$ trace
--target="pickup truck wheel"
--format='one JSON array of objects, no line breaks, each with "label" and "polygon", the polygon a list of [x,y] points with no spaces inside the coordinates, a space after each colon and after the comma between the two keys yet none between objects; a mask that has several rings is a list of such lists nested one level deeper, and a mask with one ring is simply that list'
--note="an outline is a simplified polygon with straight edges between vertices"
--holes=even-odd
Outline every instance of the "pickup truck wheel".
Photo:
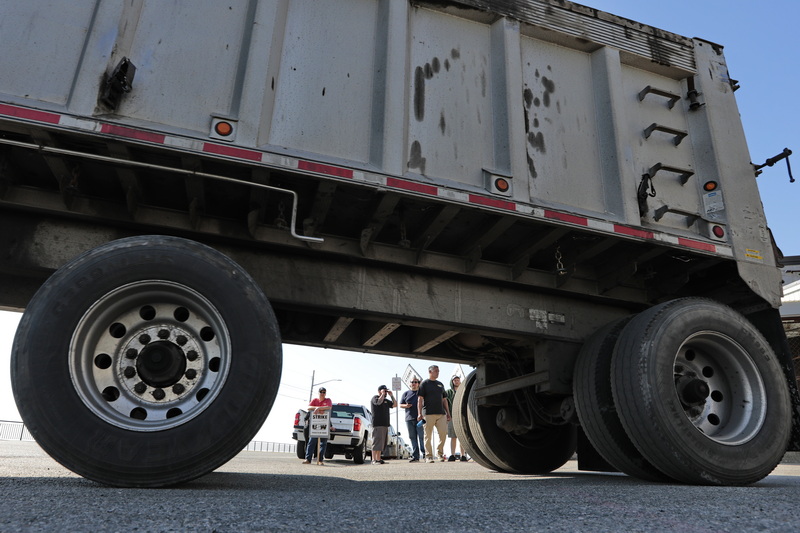
[{"label": "pickup truck wheel", "polygon": [[12,379],[16,401],[28,429],[41,447],[62,465],[89,479],[114,486],[155,487],[185,482],[215,470],[242,450],[262,425],[275,400],[281,372],[281,345],[277,322],[268,301],[254,280],[232,260],[205,245],[183,239],[160,236],[141,236],[111,242],[77,257],[50,277],[31,300],[19,326],[12,352]]},{"label": "pickup truck wheel", "polygon": [[470,421],[468,416],[469,394],[476,380],[476,373],[473,371],[465,377],[463,384],[457,390],[453,402],[453,425],[459,442],[464,448],[467,454],[476,462],[487,469],[496,470],[503,470],[490,461],[480,449],[472,433],[469,425]]},{"label": "pickup truck wheel", "polygon": [[550,472],[564,465],[575,452],[577,444],[577,428],[571,424],[549,427],[538,427],[519,435],[508,432],[497,425],[497,419],[500,408],[492,406],[478,406],[474,386],[469,395],[468,404],[469,426],[479,450],[483,453],[490,463],[496,465],[497,469],[511,473],[530,474],[542,474]]},{"label": "pickup truck wheel", "polygon": [[367,438],[366,433],[364,440],[354,449],[353,454],[353,460],[355,464],[364,464],[365,460],[365,454],[368,452],[365,449],[365,445]]},{"label": "pickup truck wheel", "polygon": [[304,441],[297,441],[296,451],[296,455],[298,459],[305,459],[305,448],[306,442]]},{"label": "pickup truck wheel", "polygon": [[612,362],[612,388],[622,423],[631,439],[645,458],[664,473],[682,482],[698,484],[741,485],[756,482],[770,473],[780,461],[786,449],[791,429],[790,400],[786,381],[775,355],[766,340],[750,322],[731,308],[710,300],[695,298],[686,298],[663,303],[639,314],[624,328],[616,345]]},{"label": "pickup truck wheel", "polygon": [[577,360],[574,373],[573,386],[575,404],[580,422],[587,437],[599,454],[614,467],[625,474],[649,481],[671,481],[671,479],[656,468],[643,457],[628,436],[621,422],[614,403],[611,385],[611,364],[614,347],[623,328],[629,322],[630,316],[615,321],[600,329],[584,343]]}]

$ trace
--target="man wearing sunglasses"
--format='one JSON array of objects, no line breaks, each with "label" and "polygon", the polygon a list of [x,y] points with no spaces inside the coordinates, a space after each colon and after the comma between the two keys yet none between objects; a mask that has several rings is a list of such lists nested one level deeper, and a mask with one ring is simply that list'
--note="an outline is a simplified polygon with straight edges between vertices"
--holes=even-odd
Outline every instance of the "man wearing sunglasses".
[{"label": "man wearing sunglasses", "polygon": [[413,451],[412,457],[408,462],[418,462],[420,458],[420,451],[422,457],[425,458],[424,437],[424,429],[422,425],[418,425],[418,392],[420,381],[420,377],[414,376],[411,380],[410,385],[411,389],[404,392],[401,398],[400,407],[405,409],[405,419],[408,431],[408,435],[411,441]]}]

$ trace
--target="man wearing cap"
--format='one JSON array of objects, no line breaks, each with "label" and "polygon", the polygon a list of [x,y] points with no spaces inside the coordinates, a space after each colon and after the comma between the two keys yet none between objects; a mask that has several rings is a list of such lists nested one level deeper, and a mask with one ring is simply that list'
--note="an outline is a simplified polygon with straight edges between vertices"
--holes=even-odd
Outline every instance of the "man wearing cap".
[{"label": "man wearing cap", "polygon": [[[332,401],[326,397],[326,391],[325,387],[320,387],[318,391],[319,393],[319,397],[312,400],[308,407],[309,412],[314,411],[323,412],[332,408]],[[311,438],[307,446],[305,460],[302,464],[310,464],[315,450],[317,447],[317,443],[318,439],[316,437]],[[318,465],[324,465],[324,455],[327,442],[327,439],[323,438],[319,440]]]},{"label": "man wearing cap", "polygon": [[380,385],[378,389],[379,394],[374,396],[371,400],[371,404],[373,417],[373,431],[372,464],[385,464],[381,457],[382,450],[387,446],[388,432],[390,421],[390,409],[396,406],[393,394],[385,385]]}]

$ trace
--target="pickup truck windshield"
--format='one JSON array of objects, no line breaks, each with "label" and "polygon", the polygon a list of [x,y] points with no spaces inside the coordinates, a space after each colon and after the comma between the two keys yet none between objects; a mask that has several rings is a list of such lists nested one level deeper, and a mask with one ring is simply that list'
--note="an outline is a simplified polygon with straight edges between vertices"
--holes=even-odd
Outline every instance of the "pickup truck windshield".
[{"label": "pickup truck windshield", "polygon": [[363,408],[354,406],[338,406],[334,405],[332,409],[331,416],[333,418],[342,418],[351,419],[355,416],[364,416]]}]

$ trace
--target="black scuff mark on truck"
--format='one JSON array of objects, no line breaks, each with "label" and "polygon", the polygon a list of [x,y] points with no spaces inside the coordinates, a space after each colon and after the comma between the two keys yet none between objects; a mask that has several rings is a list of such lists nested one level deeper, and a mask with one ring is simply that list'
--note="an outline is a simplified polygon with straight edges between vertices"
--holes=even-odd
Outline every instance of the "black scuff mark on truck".
[{"label": "black scuff mark on truck", "polygon": [[663,40],[656,35],[647,34],[647,42],[652,61],[660,65],[667,66],[671,66],[671,52],[665,44]]},{"label": "black scuff mark on truck", "polygon": [[418,66],[415,70],[414,83],[414,114],[417,121],[424,121],[425,82],[425,75],[422,67]]},{"label": "black scuff mark on truck", "polygon": [[555,83],[551,79],[546,76],[542,76],[541,81],[544,88],[543,99],[544,106],[549,108],[551,100],[550,95],[555,92]]},{"label": "black scuff mark on truck", "polygon": [[537,178],[538,176],[533,159],[532,158],[529,153],[526,154],[527,160],[528,170],[531,177],[532,178]]},{"label": "black scuff mark on truck", "polygon": [[446,132],[446,123],[444,111],[443,109],[440,114],[439,127],[443,136]]},{"label": "black scuff mark on truck", "polygon": [[535,133],[530,131],[527,136],[528,143],[536,150],[541,153],[546,153],[546,149],[545,144],[543,133],[540,131]]},{"label": "black scuff mark on truck", "polygon": [[422,152],[421,145],[419,141],[415,140],[411,145],[410,156],[408,163],[408,169],[419,169],[421,174],[425,175],[426,158],[422,157]]}]

